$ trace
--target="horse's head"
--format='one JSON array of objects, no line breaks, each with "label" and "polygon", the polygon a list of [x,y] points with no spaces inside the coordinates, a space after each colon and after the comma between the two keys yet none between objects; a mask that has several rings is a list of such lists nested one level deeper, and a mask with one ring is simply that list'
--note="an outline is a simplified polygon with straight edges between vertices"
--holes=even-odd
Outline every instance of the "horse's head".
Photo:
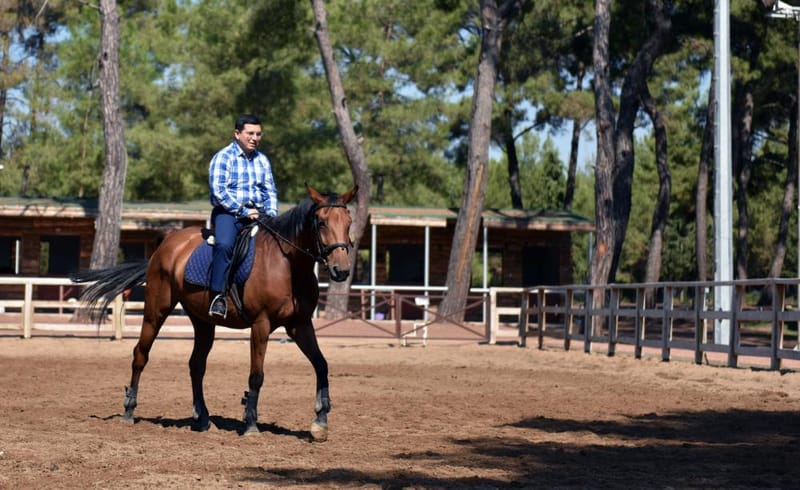
[{"label": "horse's head", "polygon": [[346,205],[355,197],[358,187],[338,196],[334,194],[322,194],[307,185],[307,191],[314,204],[314,227],[316,231],[320,258],[329,272],[331,279],[338,282],[346,280],[350,272],[351,264],[349,256],[349,252],[352,245],[349,232],[352,219]]}]

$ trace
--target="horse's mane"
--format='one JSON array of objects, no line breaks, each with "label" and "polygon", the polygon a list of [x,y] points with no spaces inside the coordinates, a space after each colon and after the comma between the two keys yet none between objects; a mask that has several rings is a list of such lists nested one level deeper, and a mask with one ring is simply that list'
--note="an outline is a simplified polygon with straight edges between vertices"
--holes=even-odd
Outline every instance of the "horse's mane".
[{"label": "horse's mane", "polygon": [[303,231],[309,212],[314,208],[314,203],[310,198],[306,198],[297,205],[285,212],[280,214],[268,222],[270,228],[284,237],[289,240],[293,240]]},{"label": "horse's mane", "polygon": [[[306,197],[303,201],[289,210],[273,218],[269,223],[270,228],[284,237],[289,240],[293,240],[303,232],[309,215],[314,209],[316,205],[310,197]],[[322,193],[326,198],[328,204],[335,204],[340,196],[333,192]]]}]

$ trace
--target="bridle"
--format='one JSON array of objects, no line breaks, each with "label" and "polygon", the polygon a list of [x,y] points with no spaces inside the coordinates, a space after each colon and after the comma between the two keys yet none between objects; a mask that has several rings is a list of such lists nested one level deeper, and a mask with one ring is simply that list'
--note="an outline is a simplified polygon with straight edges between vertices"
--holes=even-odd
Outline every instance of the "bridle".
[{"label": "bridle", "polygon": [[268,231],[275,237],[308,256],[326,268],[328,268],[327,259],[334,250],[341,248],[348,252],[351,244],[347,243],[339,242],[327,245],[323,245],[319,226],[319,220],[316,215],[317,211],[323,208],[346,208],[346,205],[335,203],[333,204],[315,204],[310,212],[314,215],[313,222],[317,253],[316,255],[310,251],[300,247],[280,234],[273,228],[261,217],[257,218],[257,223]]},{"label": "bridle", "polygon": [[327,268],[327,258],[333,251],[339,248],[343,248],[347,254],[350,247],[349,243],[338,242],[324,246],[322,244],[321,234],[319,228],[319,221],[316,216],[316,212],[320,209],[325,208],[346,208],[345,204],[331,204],[315,205],[311,212],[314,214],[313,224],[316,237],[316,242],[318,254],[315,260]]}]

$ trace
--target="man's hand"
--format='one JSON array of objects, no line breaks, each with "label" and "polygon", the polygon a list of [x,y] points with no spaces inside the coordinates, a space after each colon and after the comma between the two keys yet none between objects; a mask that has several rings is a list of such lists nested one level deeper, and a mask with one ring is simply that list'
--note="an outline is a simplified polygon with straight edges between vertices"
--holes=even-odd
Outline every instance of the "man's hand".
[{"label": "man's hand", "polygon": [[251,208],[252,209],[248,209],[247,216],[249,219],[254,220],[258,219],[259,215],[259,211],[257,209]]}]

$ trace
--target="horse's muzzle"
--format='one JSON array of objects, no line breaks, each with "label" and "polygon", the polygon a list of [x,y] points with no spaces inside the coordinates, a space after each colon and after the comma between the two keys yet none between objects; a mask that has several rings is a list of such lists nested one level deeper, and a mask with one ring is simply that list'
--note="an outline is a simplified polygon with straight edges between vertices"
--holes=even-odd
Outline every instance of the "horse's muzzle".
[{"label": "horse's muzzle", "polygon": [[342,269],[336,266],[332,266],[329,268],[329,272],[330,278],[334,281],[339,282],[343,282],[348,278],[349,274],[349,269]]}]

